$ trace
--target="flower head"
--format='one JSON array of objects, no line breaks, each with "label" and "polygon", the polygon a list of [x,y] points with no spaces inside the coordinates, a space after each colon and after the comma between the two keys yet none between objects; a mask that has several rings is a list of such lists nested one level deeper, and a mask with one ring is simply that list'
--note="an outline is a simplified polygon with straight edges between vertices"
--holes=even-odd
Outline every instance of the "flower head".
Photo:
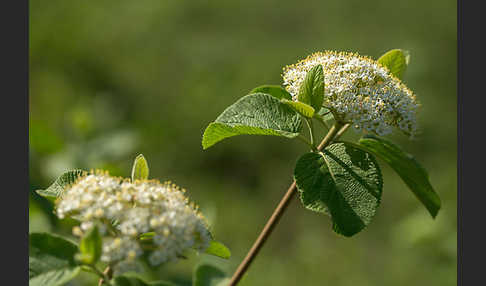
[{"label": "flower head", "polygon": [[[110,176],[106,173],[98,171],[81,178],[64,192],[63,196],[56,202],[56,214],[61,218],[71,216],[81,221],[80,227],[73,229],[73,233],[79,234],[96,225],[100,226],[100,232],[104,235],[102,261],[124,265],[143,254],[144,250],[148,247],[150,251],[149,258],[151,264],[155,265],[176,259],[187,249],[192,248],[203,250],[209,245],[210,235],[203,217],[184,195],[184,190],[169,182],[164,183],[154,180],[142,180],[133,182],[119,178]],[[151,233],[150,240],[141,240],[141,234]]]},{"label": "flower head", "polygon": [[284,84],[295,101],[298,93],[308,71],[316,65],[321,64],[324,72],[325,92],[325,97],[323,105],[335,113],[343,122],[351,122],[357,130],[365,130],[374,132],[380,135],[385,135],[391,132],[393,127],[398,128],[406,134],[412,136],[417,132],[416,113],[419,105],[412,91],[405,86],[399,79],[392,75],[388,69],[372,59],[353,53],[327,51],[315,53],[297,63],[284,68],[283,76]]}]

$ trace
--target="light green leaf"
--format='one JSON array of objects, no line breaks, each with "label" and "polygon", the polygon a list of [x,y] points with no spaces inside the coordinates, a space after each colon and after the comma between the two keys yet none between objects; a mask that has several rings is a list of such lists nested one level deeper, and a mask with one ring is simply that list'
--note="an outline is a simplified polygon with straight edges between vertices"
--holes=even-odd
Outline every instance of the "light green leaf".
[{"label": "light green leaf", "polygon": [[205,253],[223,258],[225,259],[229,259],[231,255],[231,253],[229,249],[223,244],[220,242],[213,240],[210,243],[209,247],[206,249]]},{"label": "light green leaf", "polygon": [[249,94],[262,93],[268,94],[273,96],[279,99],[283,99],[292,100],[292,98],[291,94],[282,87],[277,85],[262,85],[251,90]]},{"label": "light green leaf", "polygon": [[97,226],[93,226],[88,232],[87,231],[81,239],[79,247],[81,253],[76,258],[80,261],[85,264],[95,264],[101,256],[102,248],[102,239],[99,233]]},{"label": "light green leaf", "polygon": [[146,282],[140,278],[136,275],[132,274],[123,274],[125,275],[120,275],[115,277],[113,280],[115,286],[175,286],[175,284],[169,282],[163,281],[158,281]]},{"label": "light green leaf", "polygon": [[197,267],[195,272],[193,276],[193,286],[227,286],[230,280],[224,272],[212,265],[206,264],[202,264]]},{"label": "light green leaf", "polygon": [[226,138],[238,135],[266,135],[281,136],[291,138],[298,136],[302,123],[299,115],[288,106],[282,103],[276,98],[270,95],[261,93],[246,95],[229,107],[212,123],[207,127],[204,133],[202,143],[203,149],[206,149],[218,142]]},{"label": "light green leaf", "polygon": [[308,118],[312,118],[314,115],[315,110],[314,109],[313,107],[304,103],[285,99],[281,99],[281,102],[289,106],[294,110],[303,116]]},{"label": "light green leaf", "polygon": [[31,233],[29,236],[29,286],[53,286],[62,285],[74,278],[79,273],[80,268],[74,260],[74,256],[79,248],[73,243],[59,236],[46,233]]},{"label": "light green leaf", "polygon": [[84,176],[88,174],[87,172],[82,170],[76,169],[77,170],[72,170],[64,173],[55,180],[53,184],[44,190],[36,190],[37,193],[42,196],[52,200],[58,197],[63,193],[65,189],[76,181],[80,177]]},{"label": "light green leaf", "polygon": [[368,135],[359,140],[359,145],[365,150],[374,154],[389,164],[393,170],[397,173],[416,196],[424,205],[434,219],[442,205],[439,197],[434,190],[431,184],[426,170],[417,162],[413,156],[405,152],[398,146],[382,138],[372,135]]},{"label": "light green leaf", "polygon": [[139,180],[144,180],[148,179],[149,175],[149,170],[148,163],[145,158],[142,154],[139,154],[135,159],[133,164],[132,171],[131,175],[132,181]]},{"label": "light green leaf", "polygon": [[335,143],[324,149],[322,153],[309,153],[302,156],[298,161],[295,168],[294,175],[302,203],[306,208],[318,212],[330,214],[333,222],[333,228],[336,232],[346,236],[351,236],[359,232],[369,224],[374,216],[380,201],[383,183],[380,169],[374,157],[370,154],[345,143]]},{"label": "light green leaf", "polygon": [[312,69],[308,71],[304,80],[299,90],[298,101],[312,106],[315,110],[319,110],[322,106],[324,98],[324,78],[323,69],[322,65],[315,65]]},{"label": "light green leaf", "polygon": [[393,75],[400,79],[402,79],[407,67],[409,62],[410,56],[408,52],[400,49],[392,49],[381,56],[378,60],[380,64],[388,68]]},{"label": "light green leaf", "polygon": [[315,116],[319,116],[325,121],[335,120],[334,119],[334,117],[331,111],[328,109],[324,107],[323,107],[318,111],[320,112],[315,113]]}]

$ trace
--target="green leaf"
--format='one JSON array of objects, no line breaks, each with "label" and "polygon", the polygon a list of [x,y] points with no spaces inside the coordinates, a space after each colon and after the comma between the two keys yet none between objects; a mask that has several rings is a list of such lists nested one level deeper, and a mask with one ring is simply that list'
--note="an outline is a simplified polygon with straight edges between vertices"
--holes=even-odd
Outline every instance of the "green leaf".
[{"label": "green leaf", "polygon": [[388,68],[393,75],[400,79],[402,78],[405,72],[408,65],[410,56],[408,52],[400,49],[392,49],[384,54],[378,59],[378,63]]},{"label": "green leaf", "polygon": [[80,272],[80,268],[76,263],[74,257],[79,248],[73,243],[59,236],[46,233],[31,233],[29,236],[29,286],[51,286],[62,285],[74,278]]},{"label": "green leaf", "polygon": [[122,275],[116,276],[113,280],[115,286],[175,286],[175,284],[169,282],[163,281],[158,281],[146,282],[140,278],[135,275],[131,274],[126,274]]},{"label": "green leaf", "polygon": [[381,172],[375,159],[371,154],[344,143],[336,143],[329,146],[321,153],[309,153],[302,156],[298,161],[295,168],[294,175],[303,205],[313,211],[330,214],[333,222],[333,228],[336,232],[346,236],[351,236],[359,232],[370,223],[380,202],[383,184]]},{"label": "green leaf", "polygon": [[434,219],[442,205],[439,197],[434,190],[431,184],[426,170],[417,162],[413,156],[405,152],[398,146],[382,138],[372,135],[368,135],[359,140],[359,145],[365,150],[374,154],[389,164],[393,170],[397,173],[416,196],[424,205]]},{"label": "green leaf", "polygon": [[315,65],[311,70],[307,72],[306,76],[299,90],[298,101],[312,106],[315,110],[319,110],[322,106],[324,98],[324,77],[322,65]]},{"label": "green leaf", "polygon": [[210,244],[206,250],[205,253],[216,256],[226,259],[229,259],[231,255],[231,253],[229,249],[223,244],[220,242],[213,240],[210,243]]},{"label": "green leaf", "polygon": [[96,263],[101,256],[102,248],[102,239],[99,233],[97,226],[93,226],[88,232],[87,231],[81,239],[79,247],[80,251],[80,255],[76,256],[78,260],[85,264],[89,264],[91,265]]},{"label": "green leaf", "polygon": [[149,175],[149,169],[148,164],[145,158],[142,154],[139,154],[135,159],[133,164],[132,171],[131,175],[132,181],[139,180],[144,180],[148,179]]},{"label": "green leaf", "polygon": [[53,184],[44,190],[36,190],[37,193],[42,196],[52,200],[62,195],[62,194],[67,187],[76,182],[77,179],[88,174],[86,171],[77,169],[76,170],[72,170],[64,173],[55,180]]},{"label": "green leaf", "polygon": [[315,110],[314,109],[313,107],[304,103],[285,99],[281,99],[281,102],[289,106],[294,110],[303,116],[308,118],[312,118],[314,115]]},{"label": "green leaf", "polygon": [[282,87],[277,85],[262,85],[251,90],[249,94],[262,93],[268,94],[273,96],[279,99],[285,99],[292,100],[292,98],[291,94]]},{"label": "green leaf", "polygon": [[202,143],[203,149],[206,149],[218,142],[226,138],[238,135],[266,135],[281,136],[291,138],[298,136],[302,123],[299,115],[288,106],[282,103],[276,98],[270,95],[261,93],[246,95],[229,107],[212,123],[207,127],[204,133]]},{"label": "green leaf", "polygon": [[323,120],[326,121],[334,120],[334,117],[331,111],[328,109],[324,107],[323,107],[314,115],[322,117]]},{"label": "green leaf", "polygon": [[197,267],[195,272],[193,276],[193,286],[224,286],[228,284],[230,280],[224,272],[212,265],[208,264],[202,264]]}]

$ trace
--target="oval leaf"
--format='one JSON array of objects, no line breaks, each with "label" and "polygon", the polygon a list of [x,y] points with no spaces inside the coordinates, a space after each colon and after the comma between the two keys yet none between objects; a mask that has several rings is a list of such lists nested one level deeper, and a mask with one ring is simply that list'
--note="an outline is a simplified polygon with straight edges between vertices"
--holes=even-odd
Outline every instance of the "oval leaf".
[{"label": "oval leaf", "polygon": [[73,243],[59,236],[46,233],[31,233],[29,236],[29,285],[34,286],[53,286],[62,285],[74,278],[79,273],[80,268],[76,263],[74,257],[79,248]]},{"label": "oval leaf", "polygon": [[277,85],[262,85],[251,90],[249,94],[262,93],[268,94],[273,96],[279,99],[283,99],[292,100],[292,97],[290,93],[282,87]]},{"label": "oval leaf", "polygon": [[312,69],[308,71],[304,80],[300,88],[298,96],[298,101],[299,101],[312,106],[315,110],[319,110],[322,106],[324,98],[324,77],[322,65],[315,65]]},{"label": "oval leaf", "polygon": [[308,118],[312,118],[314,115],[315,110],[314,109],[313,107],[304,103],[285,99],[281,99],[281,102],[289,106],[294,110],[303,116]]},{"label": "oval leaf", "polygon": [[53,184],[44,190],[35,190],[38,194],[49,199],[54,199],[62,195],[66,187],[67,187],[74,183],[79,177],[84,176],[88,174],[86,171],[77,169],[76,170],[72,170],[64,173],[55,180]]},{"label": "oval leaf", "polygon": [[291,138],[298,136],[302,123],[300,117],[296,112],[276,98],[270,95],[261,93],[246,95],[229,107],[212,123],[207,127],[204,133],[202,143],[203,149],[206,149],[218,142],[226,138],[238,135],[266,135],[281,136]]},{"label": "oval leaf", "polygon": [[102,239],[99,233],[97,226],[93,226],[88,232],[87,231],[81,239],[79,247],[80,251],[80,255],[78,260],[82,261],[85,264],[95,264],[101,256],[102,248]]},{"label": "oval leaf", "polygon": [[416,196],[424,205],[434,219],[442,205],[439,197],[435,192],[431,184],[426,170],[415,160],[413,156],[405,152],[400,148],[394,144],[382,138],[372,135],[367,135],[359,141],[360,146],[365,150],[374,154],[388,163],[393,170],[397,173]]},{"label": "oval leaf", "polygon": [[388,68],[393,75],[400,79],[402,79],[408,65],[410,56],[408,52],[400,49],[392,49],[381,56],[378,60],[379,63]]},{"label": "oval leaf", "polygon": [[144,180],[148,179],[149,175],[149,170],[148,163],[145,158],[142,154],[139,154],[135,159],[133,164],[132,171],[131,175],[132,181],[139,180]]},{"label": "oval leaf", "polygon": [[303,155],[297,162],[294,175],[303,205],[313,211],[330,214],[333,222],[333,228],[337,233],[347,236],[351,236],[359,232],[370,223],[380,202],[383,183],[380,169],[374,157],[370,154],[350,145],[342,143],[337,143],[329,146],[320,154],[310,153]]},{"label": "oval leaf", "polygon": [[220,257],[225,259],[229,259],[231,255],[231,253],[229,249],[223,244],[220,242],[213,240],[210,243],[210,244],[204,253]]}]

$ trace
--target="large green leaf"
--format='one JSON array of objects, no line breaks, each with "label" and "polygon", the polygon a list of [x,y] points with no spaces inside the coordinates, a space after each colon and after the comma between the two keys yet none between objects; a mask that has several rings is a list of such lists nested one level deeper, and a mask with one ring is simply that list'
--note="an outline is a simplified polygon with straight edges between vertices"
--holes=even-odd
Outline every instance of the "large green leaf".
[{"label": "large green leaf", "polygon": [[212,123],[207,127],[204,133],[202,143],[203,148],[206,149],[218,142],[226,138],[238,135],[268,135],[281,136],[291,138],[298,136],[302,123],[299,115],[288,106],[280,102],[280,100],[270,95],[261,93],[246,95],[229,107]]},{"label": "large green leaf", "polygon": [[289,106],[294,110],[303,116],[308,118],[312,118],[314,115],[315,111],[313,107],[307,104],[300,102],[292,101],[294,100],[281,99],[281,102]]},{"label": "large green leaf", "polygon": [[132,181],[148,179],[149,175],[149,169],[148,164],[145,158],[142,154],[139,154],[135,159],[133,164],[132,171],[131,175]]},{"label": "large green leaf", "polygon": [[44,190],[35,190],[38,194],[51,200],[61,196],[65,189],[67,187],[74,183],[79,177],[84,176],[88,174],[87,172],[83,170],[76,169],[64,173],[57,178],[51,186]]},{"label": "large green leaf", "polygon": [[115,286],[175,286],[175,284],[169,282],[163,281],[158,281],[146,282],[140,278],[135,275],[131,274],[127,274],[123,275],[120,275],[115,277],[113,280]]},{"label": "large green leaf", "polygon": [[262,93],[269,94],[279,99],[283,99],[292,100],[292,98],[291,94],[282,87],[277,85],[262,85],[251,90],[249,94]]},{"label": "large green leaf", "polygon": [[80,272],[80,267],[75,263],[74,256],[79,248],[73,243],[59,236],[46,233],[31,233],[29,236],[29,286],[53,286],[62,285],[75,277]]},{"label": "large green leaf", "polygon": [[359,232],[370,223],[380,202],[383,184],[381,172],[375,159],[371,154],[344,143],[336,143],[329,146],[320,153],[308,153],[302,156],[298,161],[295,168],[294,175],[303,205],[313,211],[330,214],[333,222],[333,228],[336,232],[346,236],[351,236]]},{"label": "large green leaf", "polygon": [[324,98],[324,78],[323,69],[322,65],[315,65],[312,69],[308,71],[304,80],[299,90],[298,101],[299,101],[312,106],[316,111],[321,109]]},{"label": "large green leaf", "polygon": [[216,256],[226,259],[230,258],[231,254],[230,250],[223,244],[220,242],[213,240],[210,243],[210,244],[206,250],[205,253]]},{"label": "large green leaf", "polygon": [[398,146],[382,138],[372,135],[368,135],[359,140],[359,145],[365,150],[372,153],[381,158],[390,165],[427,209],[433,218],[436,216],[441,206],[441,202],[439,197],[435,192],[431,184],[426,170],[417,162],[413,156],[405,152]]},{"label": "large green leaf", "polygon": [[388,68],[393,75],[400,79],[402,78],[405,72],[408,65],[410,56],[408,52],[400,49],[392,49],[381,56],[378,60],[379,63]]},{"label": "large green leaf", "polygon": [[194,273],[193,278],[193,286],[224,286],[228,284],[230,280],[229,279],[224,272],[212,265],[208,264],[202,264],[197,267]]}]

